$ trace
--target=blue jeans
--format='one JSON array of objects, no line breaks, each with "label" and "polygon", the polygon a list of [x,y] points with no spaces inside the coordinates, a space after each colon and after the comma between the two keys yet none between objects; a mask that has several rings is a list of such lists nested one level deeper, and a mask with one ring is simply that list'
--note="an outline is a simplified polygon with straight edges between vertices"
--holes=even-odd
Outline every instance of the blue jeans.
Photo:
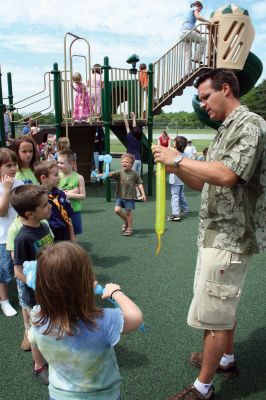
[{"label": "blue jeans", "polygon": [[6,244],[0,244],[0,283],[8,283],[13,279],[14,275],[14,269],[10,251],[6,250]]},{"label": "blue jeans", "polygon": [[140,176],[141,174],[141,160],[135,160],[134,164],[133,165],[132,170],[136,171]]},{"label": "blue jeans", "polygon": [[179,185],[171,184],[171,196],[172,194],[171,201],[172,211],[172,215],[179,215],[180,213],[180,209],[185,212],[189,212],[189,209],[186,198],[184,192],[184,185]]},{"label": "blue jeans", "polygon": [[82,228],[82,222],[81,213],[80,211],[75,211],[71,217],[72,222],[75,235],[80,234],[82,234],[83,229]]},{"label": "blue jeans", "polygon": [[93,152],[94,161],[95,165],[95,169],[99,170],[99,152]]},{"label": "blue jeans", "polygon": [[116,201],[116,206],[121,206],[119,207],[123,208],[127,210],[130,210],[135,209],[135,201],[132,199],[127,199],[117,198]]}]

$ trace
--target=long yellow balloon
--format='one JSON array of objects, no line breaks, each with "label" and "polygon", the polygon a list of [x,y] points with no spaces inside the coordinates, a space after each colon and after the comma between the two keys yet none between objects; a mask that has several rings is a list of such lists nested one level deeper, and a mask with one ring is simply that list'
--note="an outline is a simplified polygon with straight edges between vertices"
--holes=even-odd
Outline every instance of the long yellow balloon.
[{"label": "long yellow balloon", "polygon": [[164,232],[165,228],[166,208],[166,176],[165,165],[157,162],[156,167],[156,215],[155,230],[157,234],[158,242],[157,244],[156,255],[158,255],[161,249],[161,236]]}]

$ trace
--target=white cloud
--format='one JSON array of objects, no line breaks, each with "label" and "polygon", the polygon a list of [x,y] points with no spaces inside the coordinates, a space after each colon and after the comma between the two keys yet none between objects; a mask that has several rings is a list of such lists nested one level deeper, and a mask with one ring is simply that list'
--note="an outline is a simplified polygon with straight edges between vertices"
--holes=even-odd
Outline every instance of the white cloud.
[{"label": "white cloud", "polygon": [[162,1],[145,0],[145,2],[140,0],[130,1],[123,1],[118,4],[116,0],[100,0],[96,3],[83,0],[76,0],[75,2],[68,0],[42,0],[37,2],[33,0],[26,0],[22,3],[21,0],[13,0],[12,5],[12,11],[2,2],[0,6],[0,24],[10,26],[18,23],[20,24],[24,22],[26,30],[28,25],[35,25],[41,27],[47,27],[60,26],[67,31],[73,28],[85,30],[89,32],[111,32],[120,36],[125,35],[133,35],[145,37],[147,34],[161,37],[169,37],[169,19],[172,23],[173,30],[178,30],[177,23],[177,19],[183,15],[187,7],[186,0],[177,5],[174,0],[168,0],[167,5]]},{"label": "white cloud", "polygon": [[46,34],[34,34],[30,35],[13,33],[14,34],[0,34],[1,47],[4,49],[26,53],[41,54],[53,53],[57,53],[62,52],[63,48],[63,43],[62,38],[56,37]]},{"label": "white cloud", "polygon": [[[149,63],[154,62],[176,43],[182,19],[190,3],[190,0],[181,0],[177,3],[173,0],[125,0],[119,3],[115,0],[99,0],[95,2],[84,0],[37,0],[12,0],[12,7],[6,5],[3,0],[0,4],[0,31],[2,72],[10,70],[13,76],[14,95],[19,98],[41,90],[43,85],[42,78],[45,71],[51,70],[53,62],[58,62],[59,68],[63,69],[63,43],[65,31],[76,33],[89,40],[91,47],[91,63],[103,63],[104,56],[109,56],[111,67],[127,68],[126,60],[132,53],[137,53],[143,62]],[[266,34],[263,21],[257,21],[266,12],[266,3],[260,1],[251,3],[247,0],[242,0],[243,4],[250,11],[256,31],[255,39],[252,51],[260,57],[264,63],[266,59],[264,48]],[[183,96],[174,102],[170,109],[191,109],[191,102],[190,95],[185,92]],[[213,0],[204,0],[204,6],[203,15],[208,16],[213,9]],[[82,45],[78,44],[74,51],[78,53]],[[75,60],[75,69],[80,67]],[[6,94],[6,82],[3,86]],[[187,93],[192,93],[190,88]]]}]

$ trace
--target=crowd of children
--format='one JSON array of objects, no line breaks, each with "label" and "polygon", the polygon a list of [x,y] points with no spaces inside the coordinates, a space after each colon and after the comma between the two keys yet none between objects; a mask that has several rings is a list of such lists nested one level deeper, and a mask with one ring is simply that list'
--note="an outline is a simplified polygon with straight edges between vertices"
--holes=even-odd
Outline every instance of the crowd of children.
[{"label": "crowd of children", "polygon": [[[120,339],[120,335],[138,329],[143,319],[141,311],[122,291],[119,285],[107,283],[102,297],[114,299],[120,307],[116,309],[101,308],[95,307],[94,288],[96,283],[92,265],[89,257],[85,250],[75,242],[75,235],[82,232],[80,201],[85,198],[85,186],[83,177],[74,170],[76,163],[76,156],[69,148],[58,151],[57,160],[38,160],[36,147],[32,138],[24,137],[17,141],[14,151],[7,148],[0,149],[0,240],[0,305],[5,315],[11,317],[18,313],[9,302],[7,286],[15,274],[17,282],[18,298],[22,313],[25,332],[21,346],[22,350],[31,350],[33,361],[33,374],[41,383],[49,386],[50,399],[71,398],[82,398],[84,392],[100,399],[119,399],[121,379],[115,358],[114,347]],[[122,170],[110,173],[110,177],[117,180],[117,199],[116,212],[124,221],[124,235],[132,233],[132,216],[131,211],[134,207],[135,185],[139,186],[144,202],[146,198],[141,179],[133,169],[134,155],[126,154],[121,158]],[[29,286],[23,268],[24,262],[37,260],[36,290]],[[125,214],[120,210],[123,206],[126,210]],[[77,359],[79,363],[78,373],[76,369]]]},{"label": "crowd of children", "polygon": [[[0,303],[2,311],[8,318],[18,314],[8,299],[8,284],[15,274],[17,283],[18,299],[22,312],[24,331],[21,349],[26,351],[31,350],[33,361],[33,374],[42,384],[49,385],[49,395],[52,400],[67,399],[84,399],[84,393],[94,398],[119,400],[121,396],[120,389],[121,379],[115,357],[114,347],[120,339],[121,333],[127,333],[137,329],[143,321],[142,311],[122,291],[119,285],[111,283],[106,285],[102,297],[117,301],[119,308],[114,309],[96,307],[94,292],[96,282],[91,261],[85,250],[75,242],[77,235],[82,233],[81,202],[86,196],[84,179],[77,171],[76,156],[70,148],[69,138],[61,138],[56,142],[48,143],[47,152],[40,157],[39,150],[32,136],[25,135],[14,142],[14,151],[10,149],[0,149],[0,252]],[[116,194],[115,213],[123,220],[122,231],[123,236],[131,236],[133,232],[133,213],[136,199],[146,202],[146,197],[141,175],[141,148],[142,128],[137,126],[135,114],[131,111],[132,126],[131,130],[125,114],[124,119],[127,136],[127,152],[121,156],[121,169],[109,172],[109,177],[116,182]],[[184,194],[184,184],[172,173],[169,179],[172,196],[172,216],[167,219],[174,221],[179,220],[181,210],[186,214],[189,210]],[[93,104],[98,115],[99,93],[95,93],[95,97],[92,102],[87,96],[80,77],[76,74],[75,83],[77,91],[75,111],[80,114],[72,117],[84,119],[85,108]],[[37,261],[36,289],[31,287],[23,270],[23,264],[27,261]],[[90,80],[91,87],[99,89],[100,71],[97,65]],[[174,141],[174,145],[185,157],[184,150],[188,141],[182,137],[177,137]],[[170,145],[169,136],[164,132],[160,144],[166,146]],[[78,102],[82,102],[83,110],[79,108]]]}]

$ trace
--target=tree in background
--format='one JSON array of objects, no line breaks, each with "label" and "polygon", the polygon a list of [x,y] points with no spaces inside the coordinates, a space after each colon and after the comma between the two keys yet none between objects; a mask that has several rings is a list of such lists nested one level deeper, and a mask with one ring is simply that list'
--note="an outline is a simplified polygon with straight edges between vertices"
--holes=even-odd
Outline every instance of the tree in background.
[{"label": "tree in background", "polygon": [[162,129],[166,129],[168,127],[172,126],[176,128],[188,128],[201,129],[205,127],[205,126],[198,118],[196,113],[194,112],[188,113],[190,112],[181,111],[180,112],[172,113],[173,112],[167,113],[163,112],[160,114],[154,117],[154,125],[159,124]]},{"label": "tree in background", "polygon": [[266,120],[266,106],[265,108],[266,100],[266,80],[264,79],[258,86],[253,88],[250,92],[245,95],[241,97],[241,104],[246,105],[249,109],[249,110],[258,114],[263,118]]}]

